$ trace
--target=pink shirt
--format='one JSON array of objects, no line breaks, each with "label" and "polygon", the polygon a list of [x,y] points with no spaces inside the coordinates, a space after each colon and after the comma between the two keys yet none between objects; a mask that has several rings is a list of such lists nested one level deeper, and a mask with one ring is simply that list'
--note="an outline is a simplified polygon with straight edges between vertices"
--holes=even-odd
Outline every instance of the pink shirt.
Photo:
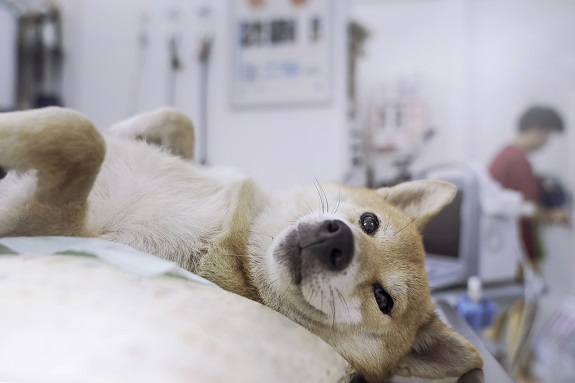
[{"label": "pink shirt", "polygon": [[515,190],[521,193],[525,199],[537,201],[539,194],[539,187],[526,153],[522,150],[512,145],[509,145],[499,152],[493,161],[490,167],[490,172],[493,178],[499,182],[504,188]]}]

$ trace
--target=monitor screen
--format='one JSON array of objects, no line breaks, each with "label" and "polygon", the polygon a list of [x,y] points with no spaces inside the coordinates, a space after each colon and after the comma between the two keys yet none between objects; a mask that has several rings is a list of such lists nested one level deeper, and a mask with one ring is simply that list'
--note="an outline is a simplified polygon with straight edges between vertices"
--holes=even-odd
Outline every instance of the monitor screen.
[{"label": "monitor screen", "polygon": [[450,204],[446,206],[425,225],[423,232],[423,242],[426,253],[454,258],[458,258],[460,254],[461,214],[461,205],[463,200],[463,196],[460,189],[454,199]]}]

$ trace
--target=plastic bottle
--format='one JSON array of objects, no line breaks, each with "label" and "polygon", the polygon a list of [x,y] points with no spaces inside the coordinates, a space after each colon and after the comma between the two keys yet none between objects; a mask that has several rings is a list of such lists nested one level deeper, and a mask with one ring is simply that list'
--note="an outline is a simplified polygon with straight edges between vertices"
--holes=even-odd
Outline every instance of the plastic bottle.
[{"label": "plastic bottle", "polygon": [[460,316],[464,318],[467,322],[475,331],[479,332],[492,324],[497,310],[497,306],[495,302],[482,296],[482,283],[480,278],[476,276],[472,276],[468,278],[467,287],[467,293],[459,299],[457,306],[457,310]]}]

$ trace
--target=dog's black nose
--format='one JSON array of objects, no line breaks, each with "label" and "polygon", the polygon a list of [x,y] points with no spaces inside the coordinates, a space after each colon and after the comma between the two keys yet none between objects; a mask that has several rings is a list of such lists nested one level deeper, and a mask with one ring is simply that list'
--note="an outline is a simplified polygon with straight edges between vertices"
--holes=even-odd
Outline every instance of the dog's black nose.
[{"label": "dog's black nose", "polygon": [[317,256],[321,264],[329,270],[340,271],[346,268],[350,263],[353,257],[354,249],[354,244],[352,231],[346,224],[339,220],[326,220],[320,224],[316,233],[315,245],[310,246],[310,250]]}]

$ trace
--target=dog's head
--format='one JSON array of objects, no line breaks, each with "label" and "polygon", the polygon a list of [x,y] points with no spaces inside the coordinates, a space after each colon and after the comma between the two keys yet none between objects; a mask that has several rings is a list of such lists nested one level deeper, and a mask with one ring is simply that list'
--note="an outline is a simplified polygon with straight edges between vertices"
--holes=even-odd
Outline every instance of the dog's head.
[{"label": "dog's head", "polygon": [[423,246],[419,232],[425,223],[454,197],[455,186],[437,181],[415,181],[375,191],[336,185],[282,197],[256,220],[250,245],[250,254],[262,254],[251,259],[255,282],[264,303],[311,330],[329,343],[370,382],[381,381],[391,374],[436,378],[461,375],[482,365],[481,357],[469,342],[443,324],[435,314],[428,287]]}]

